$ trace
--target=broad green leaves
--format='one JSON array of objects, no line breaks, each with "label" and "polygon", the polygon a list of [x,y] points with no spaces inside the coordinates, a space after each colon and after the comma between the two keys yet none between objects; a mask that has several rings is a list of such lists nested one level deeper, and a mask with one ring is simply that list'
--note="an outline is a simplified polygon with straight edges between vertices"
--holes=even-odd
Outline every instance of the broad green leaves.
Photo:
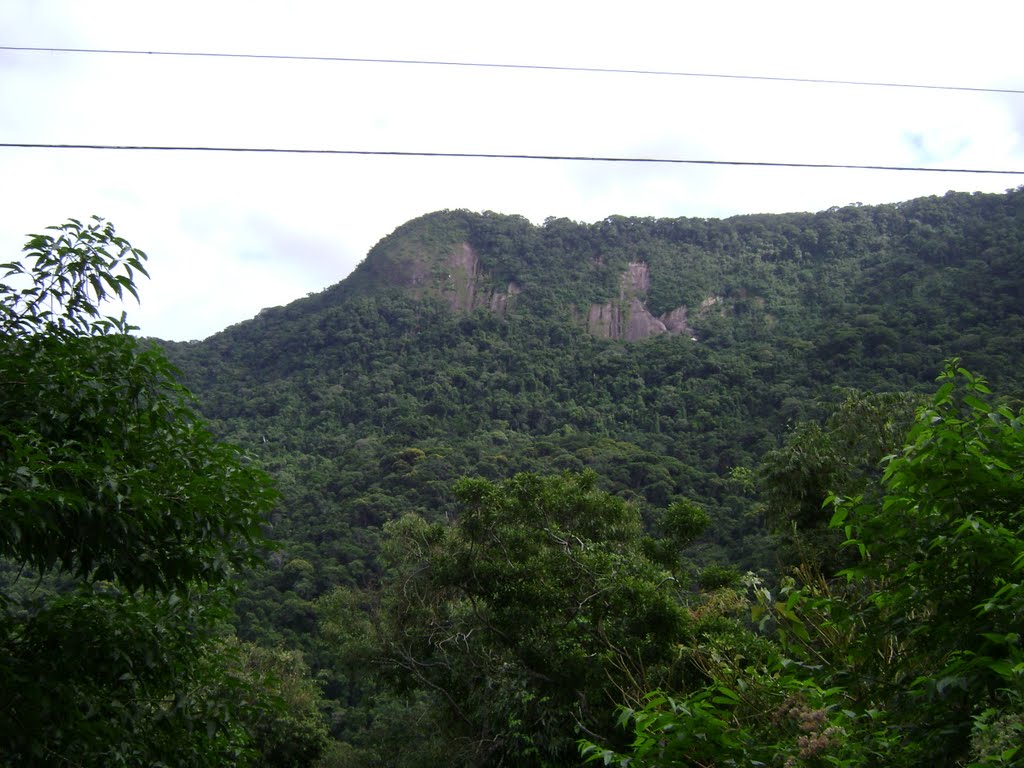
[{"label": "broad green leaves", "polygon": [[136,273],[148,276],[144,266],[146,254],[115,234],[113,225],[94,216],[89,224],[73,219],[63,225],[47,228],[57,234],[30,235],[21,261],[0,264],[0,281],[13,279],[14,285],[0,283],[0,334],[7,337],[22,337],[43,333],[53,336],[77,336],[127,332],[130,328],[123,314],[120,318],[103,317],[100,310],[105,300],[130,295],[139,300],[134,280]]},{"label": "broad green leaves", "polygon": [[0,285],[0,384],[0,501],[0,553],[39,572],[60,571],[85,579],[115,579],[129,589],[164,590],[223,579],[233,568],[253,561],[261,537],[260,524],[272,498],[267,477],[249,466],[237,450],[217,443],[193,412],[189,393],[176,381],[175,372],[159,349],[128,336],[125,320],[101,318],[99,305],[106,297],[136,292],[131,280],[145,256],[114,235],[111,225],[84,227],[75,221],[58,229],[60,237],[34,236],[27,249],[32,271],[15,262],[7,272],[31,275],[34,285],[20,290]]},{"label": "broad green leaves", "polygon": [[[993,400],[984,380],[952,362],[944,369],[936,395],[920,409],[902,447],[886,457],[884,475],[875,483],[830,469],[833,478],[848,479],[856,495],[828,497],[832,527],[841,531],[858,560],[830,580],[805,564],[775,594],[755,580],[752,617],[761,631],[775,630],[778,651],[765,663],[712,667],[710,684],[692,691],[653,696],[641,706],[622,711],[634,740],[628,751],[583,741],[584,756],[590,761],[639,768],[710,765],[863,766],[1024,766],[1019,740],[1024,733],[1024,649],[1021,645],[1021,622],[1024,615],[1024,416]],[[796,467],[780,461],[799,456],[791,444],[772,467]],[[864,439],[872,440],[874,420],[865,423]]]},{"label": "broad green leaves", "polygon": [[1019,632],[1024,609],[1019,584],[1024,542],[1024,416],[990,400],[987,382],[951,361],[940,377],[941,384],[931,403],[920,411],[904,447],[889,459],[884,476],[885,499],[879,506],[854,499],[836,501],[836,520],[847,528],[850,545],[861,551],[861,560],[846,572],[854,582],[868,588],[864,607],[871,630],[862,634],[855,651],[865,658],[884,658],[886,663],[875,666],[881,679],[904,689],[893,716],[902,718],[926,754],[962,750],[972,731],[971,712],[985,705],[1011,708],[1020,715],[1024,680]]},{"label": "broad green leaves", "polygon": [[[7,567],[0,586],[0,687],[6,694],[0,713],[0,763],[32,766],[236,765],[245,762],[251,738],[240,715],[270,709],[272,699],[256,676],[242,674],[225,641],[227,581],[238,567],[256,562],[265,540],[260,526],[274,499],[268,479],[233,448],[217,443],[193,411],[191,398],[160,349],[129,336],[127,320],[102,316],[104,301],[138,294],[133,279],[144,272],[145,255],[117,236],[112,226],[98,219],[87,225],[75,220],[29,240],[23,261],[0,265],[0,562]],[[21,572],[43,587],[24,600]]]}]

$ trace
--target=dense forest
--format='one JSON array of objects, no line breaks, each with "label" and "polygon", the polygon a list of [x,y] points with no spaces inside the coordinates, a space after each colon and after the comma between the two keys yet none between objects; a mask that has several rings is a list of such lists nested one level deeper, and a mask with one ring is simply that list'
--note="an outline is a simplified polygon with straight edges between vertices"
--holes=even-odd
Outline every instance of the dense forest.
[{"label": "dense forest", "polygon": [[[174,406],[146,405],[202,432],[163,441],[167,456],[132,455],[133,465],[174,467],[188,439],[216,453],[222,439],[240,452],[193,457],[182,472],[210,478],[193,498],[216,522],[185,537],[222,542],[166,577],[159,556],[95,555],[137,529],[122,522],[93,542],[23,529],[15,503],[54,505],[51,527],[89,530],[123,495],[103,477],[62,485],[86,460],[27,478],[43,439],[84,446],[84,431],[64,434],[69,418],[34,405],[46,427],[23,427],[26,392],[5,396],[2,432],[7,496],[4,501],[5,653],[23,665],[30,630],[60,636],[54,623],[103,606],[107,628],[136,600],[167,633],[192,620],[202,650],[165,640],[191,664],[192,700],[157,720],[196,736],[143,745],[122,763],[156,765],[162,744],[187,743],[198,764],[360,766],[755,765],[1023,765],[1022,570],[1024,566],[1024,419],[1024,189],[1000,195],[955,193],[885,206],[852,206],[811,214],[741,216],[724,220],[611,218],[591,224],[462,211],[437,212],[409,222],[378,243],[352,275],[331,288],[197,342],[152,344],[93,320],[78,327],[26,310],[12,290],[4,317],[36,319],[6,326],[4,381],[21,381],[51,362],[85,371],[64,388],[107,380],[89,356],[105,344],[125,344],[109,361],[146,360],[138,388],[174,394]],[[24,724],[58,716],[39,692],[6,708],[1,754],[42,765],[88,741],[76,764],[115,764],[100,745],[110,729],[25,742]],[[64,700],[80,717],[139,733],[156,715],[133,700],[112,712],[101,706],[102,679]],[[132,274],[107,261],[95,287],[133,291]],[[105,441],[90,460],[98,466],[129,437],[90,426]],[[5,662],[4,687],[23,686],[27,673]],[[173,557],[163,532],[141,551]],[[111,401],[94,418],[131,422]],[[248,691],[239,712],[224,704],[233,689]],[[142,263],[123,241],[113,241],[137,273]],[[166,415],[132,436],[164,434]],[[150,643],[139,629],[125,657]],[[181,681],[163,669],[163,697]],[[80,674],[78,663],[49,677]]]}]

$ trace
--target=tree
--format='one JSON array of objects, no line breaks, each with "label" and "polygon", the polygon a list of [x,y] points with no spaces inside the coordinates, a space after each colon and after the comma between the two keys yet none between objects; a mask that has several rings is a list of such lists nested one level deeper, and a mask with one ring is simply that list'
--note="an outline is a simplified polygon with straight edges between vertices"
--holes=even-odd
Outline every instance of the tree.
[{"label": "tree", "polygon": [[104,301],[136,295],[135,277],[144,270],[145,254],[117,236],[112,225],[97,218],[87,223],[74,220],[28,240],[22,260],[1,265],[0,300],[0,555],[4,560],[0,615],[0,762],[22,765],[156,765],[173,758],[177,765],[216,765],[244,760],[250,739],[235,717],[239,708],[269,705],[268,696],[232,672],[224,642],[230,578],[237,568],[257,562],[265,542],[260,526],[274,499],[268,477],[251,466],[237,449],[218,443],[193,411],[191,401],[159,347],[133,338],[125,316],[103,316]]},{"label": "tree", "polygon": [[876,488],[882,473],[882,460],[900,447],[913,422],[915,408],[923,403],[921,397],[908,393],[872,393],[853,390],[831,413],[823,426],[813,422],[800,422],[787,434],[783,445],[763,456],[760,471],[765,516],[770,526],[779,537],[777,557],[783,566],[804,566],[823,571],[829,577],[842,566],[841,532],[829,527],[830,512],[825,508],[825,499],[839,487],[849,494],[860,493],[867,487]]},{"label": "tree", "polygon": [[300,653],[279,648],[271,649],[249,643],[240,643],[243,677],[258,691],[270,688],[284,706],[254,706],[241,713],[241,720],[254,739],[253,745],[258,754],[256,764],[263,768],[292,768],[296,766],[312,766],[327,745],[327,728],[320,711],[322,701],[319,686],[309,675],[307,667]]},{"label": "tree", "polygon": [[[594,473],[546,477],[523,473],[499,484],[480,479],[462,479],[454,489],[461,508],[453,525],[431,524],[410,514],[387,526],[385,550],[391,570],[381,593],[331,601],[333,627],[326,627],[349,651],[375,663],[379,675],[397,692],[416,692],[432,701],[434,734],[445,734],[451,765],[571,765],[579,761],[574,739],[578,733],[612,734],[614,704],[639,699],[647,688],[672,678],[676,644],[686,635],[688,621],[671,574],[645,556],[638,510],[621,499],[596,489]],[[361,602],[375,607],[370,625],[353,634],[352,605]]]},{"label": "tree", "polygon": [[623,752],[588,742],[581,745],[588,760],[638,768],[683,765],[765,764],[772,759],[788,766],[842,765],[937,766],[1024,766],[1024,659],[1020,631],[1024,610],[1024,476],[1024,414],[992,400],[986,382],[953,361],[944,369],[936,395],[919,410],[902,446],[886,459],[883,477],[866,487],[854,476],[855,495],[831,496],[832,522],[858,559],[829,582],[815,572],[800,583],[791,578],[775,594],[754,581],[754,620],[777,635],[776,654],[769,664],[746,664],[715,670],[711,684],[698,691],[653,695],[641,706],[623,711],[622,722],[632,725],[633,745]]},{"label": "tree", "polygon": [[866,591],[858,619],[862,628],[850,650],[866,672],[876,677],[876,693],[905,735],[904,751],[913,753],[923,765],[958,765],[970,757],[985,765],[1024,764],[1019,748],[994,749],[989,734],[1002,728],[1018,739],[1024,732],[1024,656],[1020,633],[1024,612],[1024,594],[1020,587],[1024,556],[1024,414],[992,400],[986,381],[952,360],[939,377],[940,387],[926,408],[921,409],[904,447],[888,460],[883,480],[884,498],[880,504],[860,495],[835,499],[832,525],[845,531],[848,545],[857,549],[861,558],[846,574]]}]

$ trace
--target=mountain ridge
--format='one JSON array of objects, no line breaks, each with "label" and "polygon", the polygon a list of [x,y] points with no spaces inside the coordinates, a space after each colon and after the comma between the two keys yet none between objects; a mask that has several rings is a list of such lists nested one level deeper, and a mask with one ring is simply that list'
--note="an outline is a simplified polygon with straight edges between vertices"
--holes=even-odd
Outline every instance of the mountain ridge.
[{"label": "mountain ridge", "polygon": [[[427,497],[442,512],[445,478],[475,472],[496,478],[522,468],[594,468],[614,476],[609,486],[658,502],[673,493],[722,496],[720,473],[755,464],[791,421],[821,414],[839,386],[875,391],[926,387],[945,358],[957,356],[1007,391],[1021,391],[1024,350],[1024,190],[999,195],[957,193],[884,206],[851,206],[810,214],[740,216],[722,220],[612,217],[592,225],[553,218],[538,226],[519,216],[444,210],[411,220],[380,241],[350,277],[318,294],[263,313],[199,343],[165,345],[219,431],[295,477],[307,477],[314,466],[334,466],[342,477],[354,466],[395,466],[388,453],[415,446],[429,456],[441,444],[447,463],[431,490],[386,472],[350,481],[308,476],[323,509],[345,506],[369,492],[402,497],[399,507],[419,510]],[[639,464],[629,478],[610,463],[615,452],[646,456],[650,466],[679,461],[657,485]],[[629,341],[631,322],[675,322],[678,334],[660,333]],[[465,453],[463,442],[500,432],[509,450],[494,441]],[[293,519],[307,502],[287,501]]]},{"label": "mountain ridge", "polygon": [[[743,215],[722,219],[656,219],[613,216],[590,225],[555,218],[536,226],[521,216],[442,210],[413,219],[382,239],[346,279],[311,297],[314,304],[370,295],[378,291],[399,290],[417,298],[440,300],[458,313],[484,308],[502,314],[510,312],[557,312],[601,337],[637,340],[662,331],[700,337],[691,319],[711,312],[728,315],[762,301],[766,279],[794,264],[819,267],[855,256],[878,273],[883,261],[870,256],[921,251],[919,240],[926,239],[936,245],[930,258],[948,258],[958,239],[946,214],[937,216],[936,207],[968,210],[983,201],[1001,200],[1004,196],[952,193],[942,198],[931,197],[882,206],[848,206],[815,213]],[[814,293],[835,293],[835,286],[813,284],[815,275],[789,269],[793,299],[810,304],[818,300]],[[1007,202],[1020,195],[1015,191],[1005,195]],[[629,276],[636,270],[646,271],[646,276]],[[284,308],[272,308],[264,313],[280,313]]]},{"label": "mountain ridge", "polygon": [[[590,225],[555,218],[536,226],[520,216],[442,211],[408,222],[380,241],[348,279],[196,343],[164,344],[216,434],[239,445],[274,477],[282,497],[267,524],[279,547],[240,592],[236,622],[241,638],[301,650],[334,705],[333,734],[373,752],[373,690],[338,660],[337,638],[324,628],[326,605],[388,580],[381,556],[389,531],[417,519],[447,525],[463,513],[453,487],[462,476],[501,482],[523,471],[545,476],[592,472],[596,486],[628,502],[652,532],[668,507],[703,510],[711,522],[704,534],[675,556],[693,580],[735,569],[774,579],[786,552],[767,524],[764,460],[784,446],[786,460],[774,467],[805,523],[824,513],[815,491],[829,491],[830,467],[844,460],[827,438],[829,418],[849,402],[875,404],[880,435],[898,431],[901,417],[890,405],[910,407],[952,357],[1013,400],[1024,401],[1024,195],[1024,188],[1001,195],[952,194],[882,206],[849,206],[812,214],[758,215],[719,220],[612,217]],[[345,626],[369,626],[362,605],[345,602]],[[676,323],[679,333],[630,332],[639,323]],[[876,461],[856,470],[880,475]],[[406,735],[406,717],[394,732]]]}]

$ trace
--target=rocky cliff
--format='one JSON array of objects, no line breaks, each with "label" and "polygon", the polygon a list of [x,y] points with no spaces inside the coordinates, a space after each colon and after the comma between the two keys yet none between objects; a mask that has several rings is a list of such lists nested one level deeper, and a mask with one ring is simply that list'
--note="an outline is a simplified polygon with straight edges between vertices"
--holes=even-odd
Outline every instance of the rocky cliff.
[{"label": "rocky cliff", "polygon": [[687,323],[688,308],[684,306],[677,307],[656,318],[645,305],[644,299],[650,286],[650,268],[645,262],[631,262],[626,270],[620,277],[618,298],[601,304],[591,304],[586,315],[586,327],[592,334],[606,338],[637,340],[663,333],[686,334],[696,341],[697,337]]}]

